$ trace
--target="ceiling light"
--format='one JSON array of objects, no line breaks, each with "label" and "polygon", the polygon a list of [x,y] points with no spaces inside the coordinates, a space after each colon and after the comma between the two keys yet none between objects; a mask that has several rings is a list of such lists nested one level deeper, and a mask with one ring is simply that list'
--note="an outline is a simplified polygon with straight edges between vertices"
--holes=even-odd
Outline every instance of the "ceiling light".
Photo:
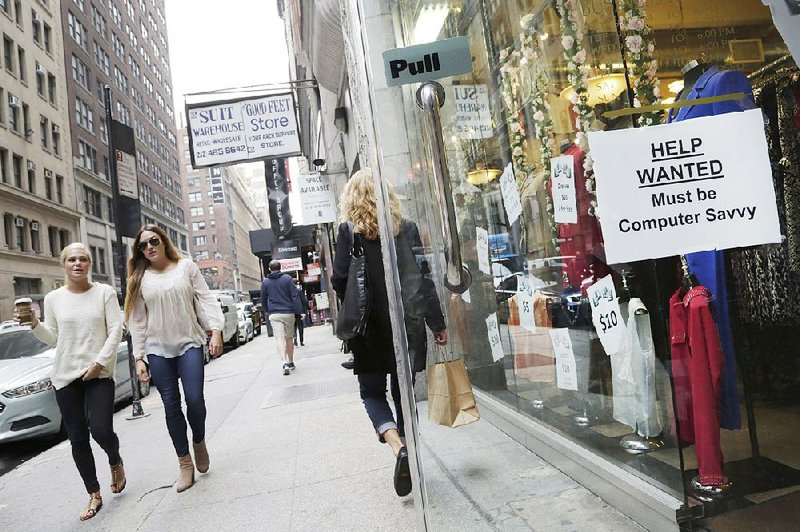
[{"label": "ceiling light", "polygon": [[448,4],[434,4],[422,6],[413,31],[414,44],[421,44],[435,41],[439,35],[449,12]]}]

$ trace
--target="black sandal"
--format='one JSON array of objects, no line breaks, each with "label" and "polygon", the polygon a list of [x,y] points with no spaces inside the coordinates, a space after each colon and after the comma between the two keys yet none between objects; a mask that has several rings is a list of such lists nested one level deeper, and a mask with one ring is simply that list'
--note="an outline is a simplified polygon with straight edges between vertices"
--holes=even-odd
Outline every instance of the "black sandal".
[{"label": "black sandal", "polygon": [[86,508],[85,512],[79,516],[81,521],[85,521],[92,518],[97,515],[103,504],[101,495],[99,493],[95,494],[91,494],[89,503]]},{"label": "black sandal", "polygon": [[[125,471],[121,460],[120,463],[114,466],[111,466],[111,472],[112,480],[111,489],[112,493],[118,494],[124,490],[126,486],[126,478]],[[121,479],[119,478],[121,475]]]}]

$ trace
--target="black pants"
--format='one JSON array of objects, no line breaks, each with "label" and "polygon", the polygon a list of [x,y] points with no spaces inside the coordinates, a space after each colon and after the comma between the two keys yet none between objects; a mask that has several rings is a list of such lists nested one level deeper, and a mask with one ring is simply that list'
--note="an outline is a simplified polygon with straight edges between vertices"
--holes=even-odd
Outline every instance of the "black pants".
[{"label": "black pants", "polygon": [[302,318],[301,320],[301,315],[297,314],[295,316],[295,343],[299,337],[299,343],[304,345],[304,324]]},{"label": "black pants", "polygon": [[89,438],[90,434],[107,454],[110,465],[116,465],[122,462],[119,452],[119,440],[113,429],[115,383],[111,378],[84,380],[77,379],[65,387],[56,390],[56,398],[71,445],[73,458],[89,494],[100,490],[96,474],[96,469]]}]

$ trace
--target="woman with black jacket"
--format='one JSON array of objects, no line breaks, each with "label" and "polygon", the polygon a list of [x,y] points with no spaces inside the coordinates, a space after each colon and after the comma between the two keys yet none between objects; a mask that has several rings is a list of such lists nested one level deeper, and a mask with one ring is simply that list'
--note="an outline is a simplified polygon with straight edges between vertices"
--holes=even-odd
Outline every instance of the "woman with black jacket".
[{"label": "woman with black jacket", "polygon": [[[344,222],[339,225],[332,283],[338,297],[342,299],[346,291],[353,241],[358,238],[366,259],[366,273],[370,299],[370,310],[365,335],[348,340],[348,345],[354,355],[354,373],[358,376],[361,398],[381,442],[388,443],[396,457],[394,483],[397,494],[403,496],[412,491],[407,451],[404,442],[404,426],[393,340],[378,224],[375,191],[371,169],[362,169],[354,174],[348,182],[340,200],[340,212]],[[426,283],[414,256],[413,247],[422,247],[418,229],[413,222],[401,218],[399,200],[390,186],[389,194],[392,219],[409,351],[415,372],[423,371],[426,365],[427,343],[425,324],[433,331],[436,343],[443,346],[447,341],[446,325],[433,283]],[[387,376],[390,376],[392,397],[397,417],[396,422],[387,399]]]}]

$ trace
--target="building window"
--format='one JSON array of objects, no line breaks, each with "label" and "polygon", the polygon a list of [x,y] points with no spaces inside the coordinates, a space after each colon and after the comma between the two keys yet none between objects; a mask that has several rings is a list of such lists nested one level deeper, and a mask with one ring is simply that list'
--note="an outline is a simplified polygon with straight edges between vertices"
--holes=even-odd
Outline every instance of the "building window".
[{"label": "building window", "polygon": [[[33,39],[37,45],[41,46],[42,33],[41,28],[42,19],[38,15],[35,10],[31,10],[31,24]],[[5,2],[5,0],[0,0],[0,1]]]},{"label": "building window", "polygon": [[198,236],[194,237],[194,245],[197,246],[203,246],[207,244],[207,237],[204,235],[200,236]]},{"label": "building window", "polygon": [[13,75],[14,73],[14,42],[8,37],[4,35],[3,38],[3,51],[4,65],[5,69]]},{"label": "building window", "polygon": [[186,235],[182,234],[180,236],[180,249],[184,251],[187,251],[187,239]]},{"label": "building window", "polygon": [[202,216],[204,215],[204,209],[201,205],[200,207],[192,207],[190,210],[191,217]]},{"label": "building window", "polygon": [[193,222],[192,225],[192,230],[195,231],[205,230],[206,226],[206,225],[205,221],[199,221],[197,222]]},{"label": "building window", "polygon": [[14,185],[18,188],[22,189],[22,171],[23,159],[21,156],[14,154],[12,158],[12,167],[14,179]]},{"label": "building window", "polygon": [[53,185],[52,174],[47,170],[44,171],[45,175],[44,179],[45,191],[46,200],[47,199],[52,201],[53,197]]},{"label": "building window", "polygon": [[116,34],[112,31],[111,38],[115,54],[121,59],[124,59],[125,55],[125,50],[124,46],[122,42]]},{"label": "building window", "polygon": [[40,225],[38,221],[31,221],[29,224],[31,247],[32,251],[38,253],[41,251],[41,247],[40,230],[39,232]]},{"label": "building window", "polygon": [[75,115],[77,123],[85,129],[93,133],[94,133],[93,111],[90,106],[85,103],[81,99],[76,97],[75,102]]},{"label": "building window", "polygon": [[31,194],[36,194],[36,171],[35,173],[36,165],[32,161],[28,160],[27,165],[28,190]]},{"label": "building window", "polygon": [[108,54],[104,51],[101,45],[96,41],[94,41],[94,59],[96,63],[106,75],[110,75],[110,62]]},{"label": "building window", "polygon": [[47,74],[48,80],[48,99],[51,104],[56,105],[56,98],[57,92],[56,79],[55,74],[49,73]]},{"label": "building window", "polygon": [[37,92],[41,97],[46,98],[46,81],[45,83],[46,72],[44,68],[40,63],[36,62],[36,82]]},{"label": "building window", "polygon": [[107,197],[107,203],[108,219],[111,223],[115,223],[114,211],[113,198],[109,197]]},{"label": "building window", "polygon": [[0,148],[0,178],[3,183],[8,183],[9,178],[8,169],[8,152],[5,148]]},{"label": "building window", "polygon": [[106,20],[101,14],[99,10],[92,4],[92,16],[93,24],[98,34],[100,34],[103,38],[107,39],[107,31]]},{"label": "building window", "polygon": [[102,218],[102,197],[101,193],[87,186],[84,186],[84,207],[86,213],[98,218]]},{"label": "building window", "polygon": [[54,155],[60,155],[60,128],[57,124],[52,124],[52,147]]},{"label": "building window", "polygon": [[56,175],[56,199],[59,204],[64,204],[63,192],[64,178],[60,175]]},{"label": "building window", "polygon": [[71,58],[72,76],[77,83],[87,91],[91,92],[90,78],[88,66],[75,55],[73,54]]},{"label": "building window", "polygon": [[97,173],[97,150],[85,142],[81,140],[78,141],[80,163],[83,168],[92,172],[93,173]]},{"label": "building window", "polygon": [[42,148],[49,151],[49,121],[45,116],[40,116],[40,135]]},{"label": "building window", "polygon": [[52,34],[52,30],[50,26],[46,24],[43,24],[44,47],[46,52],[50,53],[51,51]]},{"label": "building window", "polygon": [[20,102],[19,98],[13,95],[9,94],[8,98],[9,112],[9,128],[13,131],[19,133],[20,124],[19,121],[19,112]]},{"label": "building window", "polygon": [[126,77],[119,68],[115,66],[114,69],[114,75],[115,81],[118,87],[123,93],[128,94],[128,81]]},{"label": "building window", "polygon": [[19,77],[22,82],[27,82],[27,72],[25,56],[25,52],[23,48],[17,45],[18,66],[19,72]]},{"label": "building window", "polygon": [[48,242],[50,250],[51,256],[56,257],[60,256],[60,249],[62,249],[58,247],[58,228],[53,226],[48,226]]},{"label": "building window", "polygon": [[87,47],[87,29],[70,10],[68,13],[68,30],[69,34],[78,45],[85,50]]},{"label": "building window", "polygon": [[61,249],[65,248],[72,241],[71,236],[69,231],[65,229],[61,229],[59,232],[59,255]]},{"label": "building window", "polygon": [[104,248],[98,248],[97,253],[95,256],[95,263],[93,263],[93,268],[96,262],[97,268],[97,273],[104,275],[107,273],[106,260],[106,254]]},{"label": "building window", "polygon": [[194,192],[189,194],[189,202],[192,203],[197,203],[202,201],[202,194],[199,192]]}]

